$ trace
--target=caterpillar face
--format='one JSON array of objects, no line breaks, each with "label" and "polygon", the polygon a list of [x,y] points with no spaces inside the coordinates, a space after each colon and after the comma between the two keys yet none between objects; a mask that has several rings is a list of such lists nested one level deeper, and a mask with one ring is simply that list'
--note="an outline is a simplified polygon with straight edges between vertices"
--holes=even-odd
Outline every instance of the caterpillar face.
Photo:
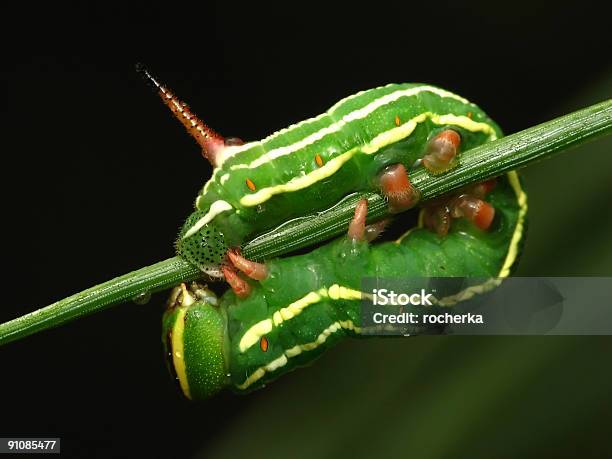
[{"label": "caterpillar face", "polygon": [[227,331],[225,315],[219,307],[216,295],[204,286],[194,283],[188,288],[183,284],[172,291],[167,308],[163,316],[162,340],[169,370],[176,378],[185,396],[190,399],[202,399],[211,396],[227,385],[227,361],[224,347]]}]

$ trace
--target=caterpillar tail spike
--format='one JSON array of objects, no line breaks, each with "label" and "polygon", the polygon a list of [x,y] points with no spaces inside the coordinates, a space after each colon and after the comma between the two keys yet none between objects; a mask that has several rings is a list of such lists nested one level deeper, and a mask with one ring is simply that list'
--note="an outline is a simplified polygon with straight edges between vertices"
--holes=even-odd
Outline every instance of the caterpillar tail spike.
[{"label": "caterpillar tail spike", "polygon": [[215,168],[219,162],[219,156],[226,145],[242,145],[242,140],[232,137],[226,139],[207,125],[191,111],[188,105],[176,97],[173,92],[155,78],[143,64],[137,63],[135,67],[137,71],[149,85],[152,89],[156,91],[165,105],[169,108],[176,118],[179,120],[202,149],[202,154]]}]

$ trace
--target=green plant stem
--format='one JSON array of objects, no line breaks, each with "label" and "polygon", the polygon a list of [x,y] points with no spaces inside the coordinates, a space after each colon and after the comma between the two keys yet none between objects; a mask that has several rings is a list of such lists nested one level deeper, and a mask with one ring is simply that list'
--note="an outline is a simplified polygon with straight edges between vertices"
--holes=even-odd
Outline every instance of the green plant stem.
[{"label": "green plant stem", "polygon": [[[461,153],[460,166],[440,176],[431,176],[421,167],[410,173],[412,183],[421,192],[421,201],[425,201],[466,185],[491,178],[577,145],[587,140],[608,134],[612,131],[612,99],[603,102]],[[0,325],[0,345],[61,324],[126,301],[140,295],[170,288],[181,282],[195,279],[201,274],[196,268],[179,258],[175,257],[116,278]],[[331,209],[312,216],[291,221],[271,232],[254,239],[243,247],[243,252],[248,258],[261,259],[281,255],[331,238],[344,232],[353,214],[356,202],[366,196],[369,202],[369,221],[378,220],[387,215],[387,206],[383,197],[375,193],[355,193]]]},{"label": "green plant stem", "polygon": [[0,325],[0,345],[17,340],[40,331],[51,328],[81,317],[86,316],[114,305],[123,303],[139,296],[170,288],[181,282],[196,279],[201,275],[199,270],[180,258],[174,257],[137,270],[110,280],[56,302],[50,305]]}]

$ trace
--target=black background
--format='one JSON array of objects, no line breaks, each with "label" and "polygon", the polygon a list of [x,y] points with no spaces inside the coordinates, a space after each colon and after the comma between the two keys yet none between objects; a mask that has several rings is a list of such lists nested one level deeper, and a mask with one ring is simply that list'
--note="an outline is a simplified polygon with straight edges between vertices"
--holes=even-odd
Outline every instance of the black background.
[{"label": "black background", "polygon": [[[587,4],[474,1],[466,5],[438,3],[418,7],[410,2],[370,2],[370,6],[287,4],[277,7],[199,4],[199,9],[166,5],[45,7],[30,5],[3,13],[1,74],[3,96],[1,129],[4,250],[0,317],[3,321],[122,273],[171,256],[173,239],[210,171],[194,143],[134,72],[134,64],[141,60],[204,119],[222,133],[252,140],[322,111],[342,97],[360,90],[391,82],[422,81],[440,85],[477,102],[509,133],[542,121],[564,95],[587,85],[610,65],[609,16]],[[114,457],[143,454],[152,457],[184,457],[229,425],[238,411],[254,399],[223,394],[201,405],[182,402],[163,366],[158,326],[164,295],[157,295],[146,307],[129,304],[1,348],[1,396],[0,433],[4,436],[63,436],[65,453],[81,457]]]}]

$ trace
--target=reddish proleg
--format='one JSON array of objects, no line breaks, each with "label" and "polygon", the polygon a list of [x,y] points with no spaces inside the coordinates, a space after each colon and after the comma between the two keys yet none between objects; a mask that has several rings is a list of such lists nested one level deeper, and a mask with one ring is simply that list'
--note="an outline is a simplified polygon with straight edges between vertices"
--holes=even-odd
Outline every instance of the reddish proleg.
[{"label": "reddish proleg", "polygon": [[228,283],[236,295],[241,298],[245,298],[248,297],[251,291],[251,286],[234,271],[234,269],[228,266],[224,266],[222,269],[225,278]]},{"label": "reddish proleg", "polygon": [[365,224],[367,216],[367,205],[368,203],[366,199],[361,199],[356,206],[354,216],[349,224],[348,232],[347,234],[349,238],[355,241],[366,241],[370,242],[379,236],[390,221],[386,219],[367,226]]},{"label": "reddish proleg", "polygon": [[493,206],[487,202],[473,196],[467,195],[461,195],[453,201],[451,208],[451,215],[455,218],[465,217],[474,223],[480,229],[485,230],[489,228],[493,220],[495,214],[495,210]]},{"label": "reddish proleg", "polygon": [[362,198],[357,204],[355,210],[354,216],[349,224],[348,233],[349,238],[355,241],[361,241],[365,240],[365,224],[367,213],[367,200]]},{"label": "reddish proleg", "polygon": [[450,210],[446,204],[441,204],[439,205],[432,205],[425,208],[423,216],[423,223],[425,227],[441,236],[445,236],[448,232],[450,228],[451,219]]},{"label": "reddish proleg", "polygon": [[429,203],[424,209],[423,216],[423,223],[425,227],[441,236],[445,236],[448,232],[453,218],[466,218],[473,222],[480,229],[485,230],[489,228],[495,216],[495,208],[483,199],[496,187],[496,179],[489,180],[466,187],[454,194],[448,195]]},{"label": "reddish proleg", "polygon": [[365,228],[365,237],[368,242],[372,241],[379,237],[391,220],[385,219],[367,226]]},{"label": "reddish proleg", "polygon": [[453,167],[456,162],[456,157],[458,153],[461,140],[460,136],[455,130],[448,129],[439,133],[429,141],[425,155],[422,160],[423,164],[431,174],[437,174],[443,173]]},{"label": "reddish proleg", "polygon": [[383,193],[389,202],[389,212],[396,213],[404,211],[414,206],[418,201],[420,196],[417,190],[411,184],[406,170],[403,164],[394,164],[384,169],[379,178],[379,182]]},{"label": "reddish proleg", "polygon": [[252,279],[260,281],[266,278],[268,274],[268,271],[265,264],[255,262],[247,259],[240,255],[237,251],[233,250],[228,250],[228,256],[231,262],[235,268],[239,270]]}]

